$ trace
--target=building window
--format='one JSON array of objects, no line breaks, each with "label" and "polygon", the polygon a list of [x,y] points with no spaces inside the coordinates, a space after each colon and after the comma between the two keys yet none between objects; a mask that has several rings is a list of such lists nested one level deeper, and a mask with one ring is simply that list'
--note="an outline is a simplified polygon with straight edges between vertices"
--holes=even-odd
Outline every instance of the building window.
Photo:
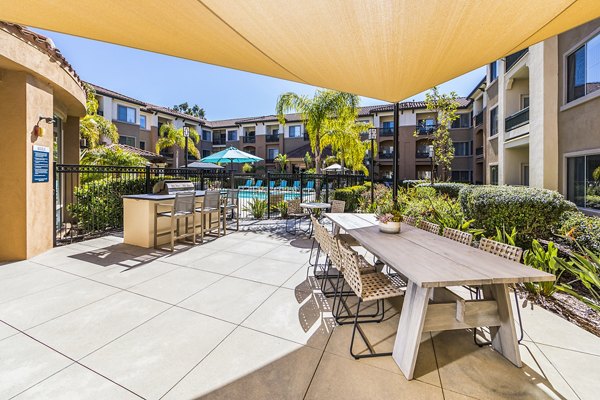
[{"label": "building window", "polygon": [[529,107],[529,96],[528,94],[526,95],[521,95],[521,109],[524,109]]},{"label": "building window", "polygon": [[600,34],[598,34],[572,53],[567,58],[567,103],[600,89]]},{"label": "building window", "polygon": [[134,137],[126,136],[119,136],[119,144],[135,147],[135,142],[136,142]]},{"label": "building window", "polygon": [[498,167],[497,165],[493,165],[491,166],[490,167],[490,184],[493,185],[498,185]]},{"label": "building window", "polygon": [[145,130],[147,129],[146,120],[146,116],[142,115],[140,115],[140,128]]},{"label": "building window", "polygon": [[455,156],[471,156],[472,154],[472,149],[471,142],[455,142],[453,143],[455,150]]},{"label": "building window", "polygon": [[467,113],[463,114],[459,114],[457,119],[452,122],[452,124],[451,128],[455,129],[462,128],[468,128],[471,126],[471,122],[472,118],[471,117],[471,113]]},{"label": "building window", "polygon": [[271,131],[271,135],[278,135],[279,133],[279,129],[277,128],[273,128]]},{"label": "building window", "polygon": [[117,120],[121,122],[125,122],[135,124],[136,122],[136,109],[129,107],[118,105],[117,108]]},{"label": "building window", "polygon": [[289,126],[289,137],[292,138],[296,138],[301,137],[300,126],[300,125]]},{"label": "building window", "polygon": [[237,130],[230,130],[228,131],[227,132],[227,140],[230,141],[237,141],[238,139],[237,134],[238,134]]},{"label": "building window", "polygon": [[470,182],[471,171],[452,171],[452,176],[451,180],[454,182]]},{"label": "building window", "polygon": [[205,141],[212,141],[212,138],[211,131],[206,130],[202,130],[202,140]]},{"label": "building window", "polygon": [[140,141],[139,148],[143,150],[147,149],[146,148],[146,144],[145,141]]},{"label": "building window", "polygon": [[277,148],[269,148],[267,157],[269,160],[273,160],[277,157],[279,153],[279,149]]},{"label": "building window", "polygon": [[600,154],[591,155],[576,157],[571,157],[567,159],[567,199],[573,202],[580,207],[595,209],[600,211]]},{"label": "building window", "polygon": [[490,136],[495,136],[498,132],[498,111],[496,106],[495,108],[491,109],[490,112]]},{"label": "building window", "polygon": [[490,63],[489,67],[490,71],[490,82],[495,81],[493,80],[497,79],[498,73],[498,63],[497,61],[493,61],[495,62]]}]

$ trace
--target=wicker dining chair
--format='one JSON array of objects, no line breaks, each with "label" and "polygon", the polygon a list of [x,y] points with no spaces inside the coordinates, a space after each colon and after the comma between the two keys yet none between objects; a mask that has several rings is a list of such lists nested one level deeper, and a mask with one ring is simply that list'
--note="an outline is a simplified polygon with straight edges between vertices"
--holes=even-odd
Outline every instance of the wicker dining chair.
[{"label": "wicker dining chair", "polygon": [[440,228],[440,226],[436,224],[423,220],[419,222],[419,228],[428,232],[436,234],[436,235],[439,234]]},{"label": "wicker dining chair", "polygon": [[[175,194],[174,204],[166,204],[156,203],[154,206],[154,247],[158,249],[158,237],[170,235],[170,251],[174,252],[174,242],[177,240],[192,237],[194,243],[196,240],[196,231],[195,192],[180,192]],[[161,233],[158,233],[158,218],[170,218],[170,231]],[[180,234],[180,230],[179,223],[181,219],[185,219],[185,233]],[[159,207],[167,207],[171,210],[161,212],[157,211]],[[188,220],[191,216],[192,232],[189,231]]]},{"label": "wicker dining chair", "polygon": [[289,225],[286,220],[286,232],[296,235],[302,221],[302,220],[307,218],[310,214],[305,213],[300,205],[301,203],[299,198],[288,201],[288,220],[292,220],[293,224],[292,229],[289,229]]},{"label": "wicker dining chair", "polygon": [[[520,262],[523,252],[522,248],[499,242],[486,238],[482,238],[479,243],[479,249],[497,256],[516,262]],[[518,340],[518,344],[524,339],[524,332],[517,291],[513,288],[513,292],[515,300],[520,332],[520,337]],[[481,347],[485,345],[488,345],[492,342],[478,342],[477,337],[477,328],[474,328],[473,337],[476,344]],[[481,295],[481,291],[478,287],[476,290],[476,299],[480,299]]]},{"label": "wicker dining chair", "polygon": [[[310,215],[311,222],[313,227],[313,237],[312,241],[311,250],[309,254],[309,265],[313,267],[313,275],[317,278],[317,268],[322,267],[324,270],[324,266],[319,264],[319,260],[322,252],[327,254],[327,247],[328,241],[324,239],[323,233],[323,227],[316,218],[312,215]],[[313,260],[313,254],[315,254],[314,261]]]},{"label": "wicker dining chair", "polygon": [[473,239],[473,235],[467,232],[464,232],[456,229],[445,227],[443,231],[443,236],[450,239],[469,246],[472,244]]},{"label": "wicker dining chair", "polygon": [[343,213],[345,212],[345,208],[346,202],[342,200],[333,200],[330,202],[331,206],[331,207],[329,211],[331,213]]},{"label": "wicker dining chair", "polygon": [[402,221],[407,224],[413,226],[417,225],[416,224],[416,220],[415,217],[406,215],[403,215],[402,217]]},{"label": "wicker dining chair", "polygon": [[[385,307],[384,300],[390,298],[404,296],[404,288],[400,286],[386,275],[379,272],[368,273],[368,274],[361,273],[361,265],[366,261],[354,250],[341,241],[337,241],[340,255],[340,262],[343,268],[345,280],[355,293],[358,299],[354,316],[353,329],[350,346],[350,354],[356,359],[370,357],[390,356],[392,352],[376,353],[362,330],[358,329],[359,323],[363,323],[368,321],[359,321],[361,303],[371,301],[376,301],[378,305],[378,309],[381,308],[381,316],[373,321],[378,323],[384,320],[385,314]],[[355,337],[357,330],[369,350],[369,354],[355,354],[353,350]]]}]

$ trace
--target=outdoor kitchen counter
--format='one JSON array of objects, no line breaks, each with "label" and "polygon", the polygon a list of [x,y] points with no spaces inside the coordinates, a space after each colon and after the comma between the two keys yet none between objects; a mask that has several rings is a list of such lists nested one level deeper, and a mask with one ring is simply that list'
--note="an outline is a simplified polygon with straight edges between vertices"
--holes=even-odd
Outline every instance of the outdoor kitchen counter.
[{"label": "outdoor kitchen counter", "polygon": [[[154,244],[154,222],[155,204],[159,203],[172,205],[175,198],[175,194],[140,194],[138,195],[126,195],[122,196],[124,213],[123,217],[124,237],[124,243],[147,248],[152,248]],[[168,218],[158,218],[158,228],[159,232],[168,231],[170,228],[170,222]],[[170,241],[169,235],[158,238],[158,244],[161,245]],[[196,197],[203,197],[206,191],[195,191]],[[168,211],[167,207],[161,207],[158,211]]]}]

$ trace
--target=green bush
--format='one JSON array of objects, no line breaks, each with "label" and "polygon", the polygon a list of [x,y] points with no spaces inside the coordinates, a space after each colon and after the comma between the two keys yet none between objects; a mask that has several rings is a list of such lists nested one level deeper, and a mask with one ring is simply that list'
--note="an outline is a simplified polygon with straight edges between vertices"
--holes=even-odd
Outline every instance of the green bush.
[{"label": "green bush", "polygon": [[425,184],[429,182],[430,181],[424,180],[403,180],[402,182],[402,186],[403,186],[406,188],[411,188],[416,186],[420,184]]},{"label": "green bush", "polygon": [[261,219],[267,212],[268,208],[268,204],[267,200],[256,198],[252,198],[248,203],[242,210],[249,213],[256,219]]},{"label": "green bush", "polygon": [[569,234],[567,235],[574,239],[582,246],[589,249],[594,252],[600,253],[600,218],[585,215],[578,211],[573,212],[564,213],[561,219],[560,229],[558,233],[564,235]]},{"label": "green bush", "polygon": [[345,212],[355,212],[359,205],[362,193],[368,190],[368,187],[363,185],[358,185],[342,188],[336,189],[333,193],[333,199],[345,201]]},{"label": "green bush", "polygon": [[543,239],[550,238],[552,234],[552,228],[558,225],[561,217],[564,212],[576,210],[575,204],[565,200],[559,192],[529,187],[505,186],[472,186],[466,185],[459,193],[459,201],[466,220],[475,219],[478,226],[484,229],[486,235],[495,235],[497,227],[509,229],[516,228],[517,232],[517,244],[527,248],[533,239]]},{"label": "green bush", "polygon": [[464,183],[444,182],[434,183],[432,186],[431,183],[422,183],[415,186],[418,187],[431,187],[436,190],[437,193],[441,194],[445,194],[454,199],[458,198],[460,190],[464,187],[468,185]]}]

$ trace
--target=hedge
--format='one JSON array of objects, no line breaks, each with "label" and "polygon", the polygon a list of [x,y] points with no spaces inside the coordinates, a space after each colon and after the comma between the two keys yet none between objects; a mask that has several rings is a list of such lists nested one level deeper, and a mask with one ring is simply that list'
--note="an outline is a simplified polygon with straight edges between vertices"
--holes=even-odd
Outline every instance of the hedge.
[{"label": "hedge", "polygon": [[360,203],[361,194],[369,189],[369,187],[365,185],[359,185],[336,189],[333,194],[333,198],[336,200],[341,200],[346,202],[345,207],[345,212],[354,212],[358,207]]},{"label": "hedge", "polygon": [[421,184],[425,184],[429,182],[429,181],[420,179],[422,180],[403,180],[402,182],[402,186],[404,186],[406,188],[411,188]]},{"label": "hedge", "polygon": [[441,182],[439,183],[434,183],[433,185],[430,183],[425,183],[417,184],[416,187],[433,187],[437,193],[441,194],[445,194],[454,199],[458,198],[460,190],[468,184],[464,183],[450,182]]},{"label": "hedge", "polygon": [[496,227],[509,229],[516,228],[518,234],[517,239],[519,245],[528,247],[532,239],[551,238],[553,228],[559,225],[564,212],[578,210],[574,204],[564,199],[560,193],[549,190],[529,187],[511,186],[474,186],[466,185],[459,191],[459,201],[466,219],[475,219],[477,225],[485,230],[486,235],[492,235],[496,233]]},{"label": "hedge", "polygon": [[600,253],[600,218],[597,217],[587,216],[578,211],[576,212],[567,212],[562,217],[560,233],[566,233],[571,232],[571,236],[582,246],[587,248],[597,253]]}]

